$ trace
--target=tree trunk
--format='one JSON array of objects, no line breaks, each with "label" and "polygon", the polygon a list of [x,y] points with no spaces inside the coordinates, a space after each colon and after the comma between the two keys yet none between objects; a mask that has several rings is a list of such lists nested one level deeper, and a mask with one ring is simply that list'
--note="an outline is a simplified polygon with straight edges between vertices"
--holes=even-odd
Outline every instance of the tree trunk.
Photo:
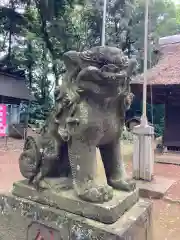
[{"label": "tree trunk", "polygon": [[[28,60],[28,67],[27,65],[28,69],[28,76],[29,84],[29,88],[32,89],[32,83],[33,79],[32,72],[33,66],[32,51],[32,41],[28,39],[27,41],[28,57],[27,56]],[[28,13],[29,13],[31,5],[31,0],[28,0],[27,3],[27,9]]]},{"label": "tree trunk", "polygon": [[44,71],[42,75],[41,82],[41,89],[42,103],[45,104],[46,102],[46,85],[47,75],[46,66],[47,68],[46,63],[46,51],[44,45],[43,47],[43,52],[42,57],[43,69]]},{"label": "tree trunk", "polygon": [[12,38],[11,27],[10,25],[9,33],[8,46],[8,63],[10,66],[11,60],[11,53],[12,47],[11,49],[12,42]]},{"label": "tree trunk", "polygon": [[[8,61],[8,65],[11,65],[11,61],[12,51],[12,26],[13,28],[11,20],[8,21],[10,21],[9,24],[9,31],[8,46],[8,55],[7,59]],[[10,2],[10,6],[14,11],[15,9],[15,8],[13,0],[11,0]]]},{"label": "tree trunk", "polygon": [[45,18],[43,14],[43,9],[42,9],[40,1],[36,0],[36,2],[35,0],[36,6],[38,10],[41,22],[41,31],[43,35],[44,41],[46,45],[46,46],[50,53],[52,58],[52,62],[53,66],[52,69],[55,76],[55,86],[58,86],[59,82],[58,66],[56,62],[57,58],[56,59],[56,54],[54,50],[53,45],[50,40],[47,30],[47,23]]},{"label": "tree trunk", "polygon": [[32,46],[31,41],[28,41],[27,46],[29,55],[28,56],[28,76],[29,84],[29,88],[32,89],[32,85],[33,77],[32,72],[33,66],[32,51]]}]

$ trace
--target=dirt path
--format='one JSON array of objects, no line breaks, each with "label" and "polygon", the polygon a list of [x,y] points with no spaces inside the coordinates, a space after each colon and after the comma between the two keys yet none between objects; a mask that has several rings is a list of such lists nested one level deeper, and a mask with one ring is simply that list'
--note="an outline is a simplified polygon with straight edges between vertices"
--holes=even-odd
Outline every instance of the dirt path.
[{"label": "dirt path", "polygon": [[[154,200],[154,211],[153,215],[154,221],[154,240],[179,240],[180,238],[180,205],[177,200],[180,200],[180,166],[161,164],[155,164],[155,174],[156,174],[170,178],[174,179],[177,181],[168,191],[163,200]],[[167,202],[166,198],[172,200]],[[171,202],[174,201],[176,202]]]},{"label": "dirt path", "polygon": [[180,205],[178,204],[174,204],[166,202],[162,200],[156,200],[152,201],[154,202],[153,208],[154,208],[153,216],[154,224],[153,222],[154,236],[154,240],[179,240],[180,238]]}]

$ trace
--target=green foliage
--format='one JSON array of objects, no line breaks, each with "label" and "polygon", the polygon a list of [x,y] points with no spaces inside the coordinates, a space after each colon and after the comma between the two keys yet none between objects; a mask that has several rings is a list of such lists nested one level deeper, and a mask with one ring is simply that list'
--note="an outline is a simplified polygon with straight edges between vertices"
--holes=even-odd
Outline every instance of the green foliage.
[{"label": "green foliage", "polygon": [[124,129],[122,133],[121,139],[125,141],[129,141],[127,142],[131,143],[133,142],[133,133],[125,129]]},{"label": "green foliage", "polygon": [[180,24],[180,6],[179,4],[176,8],[176,22],[179,26]]},{"label": "green foliage", "polygon": [[[49,1],[43,0],[10,0],[0,8],[0,35],[1,33],[0,44],[1,50],[5,53],[7,53],[7,57],[3,59],[5,65],[10,64],[18,68],[25,68],[29,87],[37,100],[37,104],[31,106],[31,112],[30,116],[33,118],[44,118],[45,113],[52,106],[53,102],[52,96],[54,86],[58,84],[59,78],[64,71],[64,67],[61,60],[62,54],[72,48],[76,48],[77,43],[74,43],[74,39],[77,34],[77,32],[73,24],[71,17],[75,4],[79,4],[80,1],[69,0],[65,1],[57,1],[53,0]],[[19,12],[20,6],[23,11]]]},{"label": "green foliage", "polygon": [[[159,37],[162,37],[179,33],[179,29],[180,25],[178,25],[175,18],[176,14],[176,9],[173,1],[169,0],[150,0],[149,9],[149,42],[148,57],[149,55],[148,64],[149,68],[156,64],[157,57],[153,52],[156,47]],[[142,72],[143,68],[143,64],[144,38],[144,26],[145,0],[136,0],[136,7],[132,19],[133,25],[131,33],[131,38],[134,42],[133,46],[136,51],[136,55],[139,62],[139,72]]]},{"label": "green foliage", "polygon": [[[48,110],[53,106],[53,87],[59,84],[59,78],[62,78],[65,70],[62,58],[63,53],[71,49],[80,50],[101,44],[102,19],[103,11],[103,0],[91,0],[87,1],[79,0],[10,0],[0,6],[0,53],[4,53],[7,55],[3,60],[6,65],[10,64],[20,68],[25,68],[26,72],[28,86],[36,97],[38,104],[32,105],[30,115],[32,119],[44,119]],[[121,47],[129,57],[136,56],[139,62],[139,73],[143,68],[144,28],[144,0],[109,0],[107,8],[106,27],[106,44]],[[180,22],[179,17],[180,7],[175,8],[171,0],[153,0],[150,2],[149,29],[149,37],[150,41],[149,48],[149,68],[156,63],[153,52],[154,47],[159,37],[178,33],[180,29]],[[153,113],[156,132],[161,133],[163,128],[163,113],[159,117],[159,107],[153,106]],[[132,111],[136,113],[141,111],[141,105],[136,103],[132,107]],[[148,117],[151,121],[151,107],[148,106]]]},{"label": "green foliage", "polygon": [[155,129],[155,133],[156,137],[162,136],[164,129],[164,120],[165,108],[164,110],[165,105],[163,104],[159,105],[156,105],[152,106],[152,110],[151,117],[153,121],[153,124]]},{"label": "green foliage", "polygon": [[[131,21],[132,15],[134,8],[134,1],[130,0],[123,1],[119,0],[110,0],[107,5],[106,28],[106,45],[112,45],[118,47],[123,47],[124,50],[128,50],[129,48],[128,38],[131,27]],[[90,46],[99,45],[101,44],[102,27],[103,5],[103,1],[91,0],[89,4],[86,7],[82,16],[83,22],[86,22],[87,36],[86,35],[87,40],[86,45]]]}]

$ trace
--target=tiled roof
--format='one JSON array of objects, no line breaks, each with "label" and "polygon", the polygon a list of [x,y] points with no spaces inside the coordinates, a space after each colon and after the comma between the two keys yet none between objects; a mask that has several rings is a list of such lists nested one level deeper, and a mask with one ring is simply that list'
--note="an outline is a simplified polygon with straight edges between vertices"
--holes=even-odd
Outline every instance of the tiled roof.
[{"label": "tiled roof", "polygon": [[[162,53],[162,55],[157,65],[152,68],[152,69],[148,70],[147,77],[148,84],[159,85],[167,85],[180,84],[180,35],[176,35],[176,37],[174,36],[168,37],[161,39],[160,44],[160,50]],[[142,84],[143,82],[143,74],[138,76],[137,76],[133,79],[132,84]]]}]

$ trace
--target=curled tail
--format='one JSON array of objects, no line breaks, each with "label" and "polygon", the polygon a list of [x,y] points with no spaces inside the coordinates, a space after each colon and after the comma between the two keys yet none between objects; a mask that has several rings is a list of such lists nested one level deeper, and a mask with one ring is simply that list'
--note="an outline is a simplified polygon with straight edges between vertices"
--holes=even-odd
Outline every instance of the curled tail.
[{"label": "curled tail", "polygon": [[36,141],[32,136],[28,136],[26,140],[25,141],[23,151],[19,158],[19,165],[21,174],[30,181],[32,181],[39,171],[39,170],[41,163],[41,155],[40,150],[37,145]]}]

